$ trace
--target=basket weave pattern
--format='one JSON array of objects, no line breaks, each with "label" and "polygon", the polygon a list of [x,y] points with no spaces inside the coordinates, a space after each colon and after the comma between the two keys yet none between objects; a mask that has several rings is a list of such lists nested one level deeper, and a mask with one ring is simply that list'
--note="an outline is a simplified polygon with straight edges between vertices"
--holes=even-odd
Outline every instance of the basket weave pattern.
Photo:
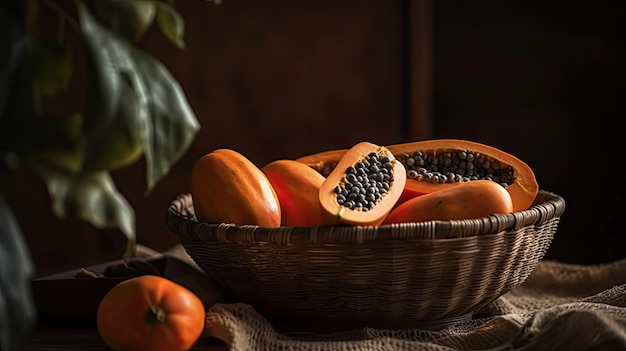
[{"label": "basket weave pattern", "polygon": [[186,193],[173,200],[167,210],[167,226],[179,236],[184,247],[197,264],[220,284],[231,290],[243,301],[253,306],[270,320],[283,325],[300,325],[314,322],[351,328],[365,327],[392,328],[412,327],[467,316],[523,282],[546,252],[556,231],[565,203],[561,196],[541,190],[535,202],[529,210],[471,220],[439,221],[385,225],[377,227],[348,226],[299,228],[295,227],[267,228],[226,224],[197,223],[191,197]]}]

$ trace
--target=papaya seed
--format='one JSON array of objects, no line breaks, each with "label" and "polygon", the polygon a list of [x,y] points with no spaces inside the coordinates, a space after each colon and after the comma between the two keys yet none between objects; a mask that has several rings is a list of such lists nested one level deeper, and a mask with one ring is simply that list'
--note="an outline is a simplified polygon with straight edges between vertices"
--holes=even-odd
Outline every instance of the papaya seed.
[{"label": "papaya seed", "polygon": [[448,183],[465,182],[475,180],[490,180],[500,184],[505,188],[515,181],[515,176],[513,168],[509,166],[503,166],[496,160],[483,154],[460,150],[453,151],[448,151],[437,154],[429,154],[423,151],[417,151],[410,154],[405,152],[398,156],[398,160],[404,165],[407,170],[407,178],[433,183]]},{"label": "papaya seed", "polygon": [[365,158],[346,168],[345,174],[340,183],[335,187],[334,191],[337,197],[338,204],[352,210],[369,211],[376,205],[388,190],[392,179],[393,165],[390,158],[387,156],[380,157],[377,153],[373,152],[368,154]]}]

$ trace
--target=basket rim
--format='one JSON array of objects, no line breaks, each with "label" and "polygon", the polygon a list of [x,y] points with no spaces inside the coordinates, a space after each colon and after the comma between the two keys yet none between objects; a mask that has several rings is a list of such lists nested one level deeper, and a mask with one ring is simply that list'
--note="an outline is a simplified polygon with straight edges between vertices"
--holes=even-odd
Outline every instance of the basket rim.
[{"label": "basket rim", "polygon": [[190,192],[181,194],[168,204],[166,215],[166,223],[170,230],[184,240],[200,240],[210,242],[265,243],[283,244],[308,242],[319,243],[361,243],[365,241],[394,239],[443,240],[465,239],[480,235],[500,233],[506,231],[518,231],[527,226],[536,226],[553,219],[557,219],[564,213],[565,201],[561,196],[547,190],[539,190],[535,202],[529,209],[505,214],[493,214],[483,218],[445,221],[437,220],[422,222],[391,224],[376,226],[339,226],[293,227],[284,226],[273,228],[250,225],[237,226],[231,223],[214,224],[196,221]]}]

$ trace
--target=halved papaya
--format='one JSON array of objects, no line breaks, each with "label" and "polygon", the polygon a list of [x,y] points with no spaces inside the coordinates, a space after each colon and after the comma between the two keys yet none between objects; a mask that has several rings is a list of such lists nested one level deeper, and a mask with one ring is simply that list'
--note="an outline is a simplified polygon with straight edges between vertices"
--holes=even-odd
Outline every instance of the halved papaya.
[{"label": "halved papaya", "polygon": [[[398,204],[416,196],[422,195],[454,186],[462,182],[482,179],[495,181],[505,187],[512,197],[514,211],[519,211],[527,209],[532,205],[539,189],[534,173],[528,165],[518,158],[508,153],[491,146],[472,141],[460,139],[434,139],[386,146],[404,166],[407,172],[406,188],[400,199]],[[339,149],[322,152],[301,157],[295,160],[304,163],[323,173],[346,153],[346,149]]]},{"label": "halved papaya", "polygon": [[367,142],[362,142],[355,145],[343,154],[338,163],[322,184],[319,191],[319,200],[328,215],[336,220],[341,224],[352,225],[380,225],[396,203],[403,191],[406,179],[406,171],[404,167],[386,147]]},{"label": "halved papaya", "polygon": [[[416,177],[425,193],[454,186],[459,182],[470,181],[482,179],[495,181],[503,186],[511,195],[514,211],[526,210],[532,205],[539,189],[534,173],[528,165],[518,158],[508,153],[491,146],[476,142],[458,139],[434,139],[388,146],[389,150],[404,164],[407,170],[409,179],[414,179],[413,175],[417,173]],[[435,180],[426,178],[435,172],[438,176],[444,176]],[[426,177],[419,177],[422,172],[426,173]],[[420,165],[420,160],[424,161],[425,165]]]}]

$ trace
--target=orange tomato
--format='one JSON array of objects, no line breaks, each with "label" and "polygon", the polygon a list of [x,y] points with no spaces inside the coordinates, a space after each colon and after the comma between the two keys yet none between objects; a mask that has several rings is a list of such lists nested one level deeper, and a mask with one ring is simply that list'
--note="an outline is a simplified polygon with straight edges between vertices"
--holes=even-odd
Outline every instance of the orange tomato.
[{"label": "orange tomato", "polygon": [[108,346],[114,350],[139,351],[182,351],[189,350],[199,338],[204,328],[205,318],[205,308],[198,296],[186,288],[164,277],[148,275],[144,275],[126,280],[113,287],[103,298],[99,305],[97,313],[97,326],[99,334]]}]

